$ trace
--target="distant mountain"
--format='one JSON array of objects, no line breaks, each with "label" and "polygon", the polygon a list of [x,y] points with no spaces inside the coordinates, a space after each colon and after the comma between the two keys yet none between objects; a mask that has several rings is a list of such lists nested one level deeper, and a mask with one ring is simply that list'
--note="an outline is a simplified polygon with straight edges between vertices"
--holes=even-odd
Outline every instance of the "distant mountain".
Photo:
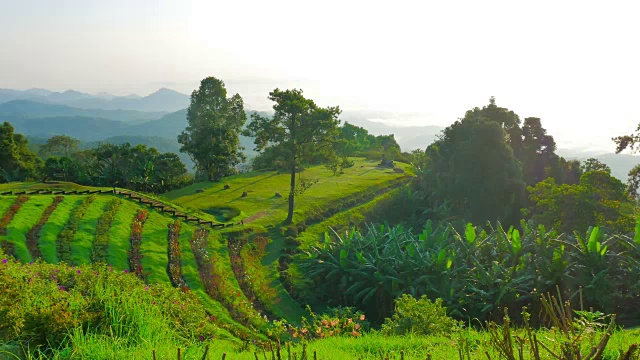
[{"label": "distant mountain", "polygon": [[0,89],[0,103],[4,103],[16,100],[29,100],[38,102],[65,105],[85,109],[122,110],[131,110],[149,112],[170,112],[179,110],[188,107],[190,100],[189,96],[166,88],[162,88],[157,91],[145,97],[141,97],[137,95],[117,96],[106,93],[101,93],[94,95],[73,90],[69,90],[62,92],[54,92],[44,89],[31,89],[23,91],[8,89]]},{"label": "distant mountain", "polygon": [[167,113],[163,112],[145,112],[130,110],[112,110],[90,109],[83,109],[71,107],[65,105],[42,103],[29,100],[16,100],[0,104],[0,122],[3,117],[22,118],[66,117],[85,117],[100,118],[123,121],[146,121],[158,119]]},{"label": "distant mountain", "polygon": [[[177,136],[184,131],[188,124],[186,117],[187,115],[187,108],[179,111],[168,114],[157,120],[150,121],[133,125],[131,127],[131,133],[144,134],[147,136],[151,136],[175,139],[177,144]],[[255,146],[252,138],[247,137],[240,135],[240,146],[245,147],[244,154],[248,157],[254,157],[258,153],[253,150]],[[247,118],[249,119],[251,115],[247,114]]]},{"label": "distant mountain", "polygon": [[8,121],[13,124],[16,131],[25,135],[48,138],[57,135],[67,135],[85,141],[97,141],[112,136],[127,134],[130,126],[123,122],[107,119],[77,116],[62,116],[60,117],[36,118],[32,119],[16,118],[5,118],[1,121]]},{"label": "distant mountain", "polygon": [[71,102],[86,99],[94,98],[94,96],[90,94],[80,92],[73,90],[68,90],[64,92],[53,92],[47,95],[46,94],[46,99],[51,102],[57,103],[61,103],[65,104]]},{"label": "distant mountain", "polygon": [[37,96],[47,96],[53,92],[46,89],[37,88],[33,88],[25,91],[27,93]]}]

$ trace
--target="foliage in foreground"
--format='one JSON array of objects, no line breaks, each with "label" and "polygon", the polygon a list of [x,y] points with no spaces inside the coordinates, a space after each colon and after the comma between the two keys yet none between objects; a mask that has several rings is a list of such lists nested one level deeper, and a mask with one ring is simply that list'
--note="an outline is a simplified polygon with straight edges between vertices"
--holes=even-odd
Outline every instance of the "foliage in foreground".
[{"label": "foliage in foreground", "polygon": [[403,227],[369,226],[365,232],[355,231],[331,238],[328,233],[322,246],[313,248],[302,264],[305,274],[316,281],[312,287],[319,300],[331,306],[357,306],[379,322],[392,315],[393,300],[403,294],[410,294],[416,297],[426,295],[430,299],[441,298],[450,315],[462,319],[476,319],[483,321],[499,317],[503,308],[518,309],[527,306],[535,311],[540,309],[540,295],[560,288],[564,297],[587,308],[618,314],[621,321],[628,323],[638,319],[638,308],[633,305],[640,301],[640,233],[634,237],[607,234],[602,228],[592,228],[585,234],[561,234],[522,222],[522,232],[512,228],[505,230],[500,225],[489,231],[480,231],[469,224],[462,234],[449,225],[435,225],[429,222],[418,236]]},{"label": "foliage in foreground", "polygon": [[75,267],[64,264],[54,265],[38,262],[30,264],[20,264],[0,252],[0,319],[0,342],[44,353],[54,350],[75,351],[79,341],[87,341],[92,338],[107,338],[109,342],[125,344],[129,347],[156,345],[164,341],[170,341],[175,344],[186,344],[225,334],[212,321],[195,295],[162,284],[146,285],[132,275],[117,271],[108,266],[96,265]]},{"label": "foliage in foreground", "polygon": [[404,335],[409,333],[420,335],[437,335],[455,332],[460,326],[459,322],[447,316],[446,309],[442,305],[442,299],[437,299],[432,303],[424,294],[419,300],[406,293],[394,300],[395,306],[394,313],[391,318],[387,318],[382,326],[382,333],[389,335]]}]

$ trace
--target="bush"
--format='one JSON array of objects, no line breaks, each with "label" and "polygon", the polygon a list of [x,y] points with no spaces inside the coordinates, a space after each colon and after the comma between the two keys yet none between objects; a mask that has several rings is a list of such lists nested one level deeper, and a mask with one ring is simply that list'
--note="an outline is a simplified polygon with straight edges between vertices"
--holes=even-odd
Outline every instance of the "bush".
[{"label": "bush", "polygon": [[109,337],[114,343],[127,342],[130,346],[151,342],[149,334],[159,337],[166,336],[192,341],[208,337],[220,332],[194,294],[181,292],[165,284],[146,285],[134,276],[102,264],[74,267],[41,263],[21,264],[8,258],[0,251],[0,282],[3,286],[0,296],[0,341],[19,343],[23,349],[46,352],[59,347],[72,346],[77,339],[72,334],[80,332],[88,336]]},{"label": "bush", "polygon": [[288,236],[284,238],[285,245],[292,247],[297,247],[301,245],[301,242],[294,237],[293,237]]},{"label": "bush", "polygon": [[284,235],[288,237],[296,237],[298,234],[298,228],[295,226],[291,225],[286,228]]},{"label": "bush", "polygon": [[409,333],[423,335],[433,335],[449,333],[458,329],[460,325],[459,322],[447,316],[446,312],[446,308],[442,306],[442,299],[436,299],[435,303],[431,302],[424,294],[419,300],[408,294],[404,294],[395,300],[395,312],[391,318],[386,318],[385,322],[382,326],[382,332],[387,335],[403,335]]}]

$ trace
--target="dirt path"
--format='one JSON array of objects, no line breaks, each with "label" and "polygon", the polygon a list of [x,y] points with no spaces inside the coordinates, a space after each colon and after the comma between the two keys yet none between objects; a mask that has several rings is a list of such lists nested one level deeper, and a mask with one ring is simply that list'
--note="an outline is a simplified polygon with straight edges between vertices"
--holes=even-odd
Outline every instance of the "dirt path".
[{"label": "dirt path", "polygon": [[267,211],[260,211],[249,217],[243,220],[243,223],[247,223],[252,222],[268,215],[270,213]]}]

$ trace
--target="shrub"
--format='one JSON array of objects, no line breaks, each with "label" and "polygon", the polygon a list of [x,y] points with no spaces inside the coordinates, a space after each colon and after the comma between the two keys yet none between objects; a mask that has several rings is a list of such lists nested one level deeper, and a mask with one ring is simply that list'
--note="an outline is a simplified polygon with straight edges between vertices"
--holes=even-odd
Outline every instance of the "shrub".
[{"label": "shrub", "polygon": [[93,334],[110,338],[115,343],[124,342],[133,346],[151,341],[148,334],[154,334],[159,337],[167,335],[191,341],[204,337],[208,338],[218,331],[195,295],[181,292],[164,284],[146,285],[134,276],[113,269],[105,265],[86,265],[74,267],[41,263],[21,264],[8,258],[0,251],[0,282],[3,288],[0,297],[0,341],[18,342],[22,348],[45,353],[49,350],[71,345],[72,335],[78,331],[88,336]]},{"label": "shrub", "polygon": [[179,220],[175,220],[173,224],[169,224],[168,241],[168,264],[167,271],[172,284],[184,291],[189,289],[187,284],[183,277],[182,272],[181,253],[179,239],[181,224]]},{"label": "shrub", "polygon": [[285,231],[284,235],[290,237],[296,237],[298,234],[298,228],[292,224],[285,229]]},{"label": "shrub", "polygon": [[442,299],[436,299],[435,303],[430,301],[424,294],[419,300],[410,295],[404,294],[395,300],[395,312],[391,318],[386,318],[385,322],[382,326],[382,333],[389,335],[401,335],[408,334],[433,335],[449,333],[459,328],[460,323],[446,315],[446,308],[442,306]]},{"label": "shrub", "polygon": [[284,239],[286,245],[288,246],[297,247],[301,245],[301,243],[296,237],[288,236]]},{"label": "shrub", "polygon": [[129,266],[132,272],[140,278],[144,278],[145,276],[141,260],[142,259],[141,244],[143,227],[148,215],[148,211],[144,209],[140,209],[134,218],[131,226],[132,228],[130,237],[131,249],[128,254],[129,262]]}]

